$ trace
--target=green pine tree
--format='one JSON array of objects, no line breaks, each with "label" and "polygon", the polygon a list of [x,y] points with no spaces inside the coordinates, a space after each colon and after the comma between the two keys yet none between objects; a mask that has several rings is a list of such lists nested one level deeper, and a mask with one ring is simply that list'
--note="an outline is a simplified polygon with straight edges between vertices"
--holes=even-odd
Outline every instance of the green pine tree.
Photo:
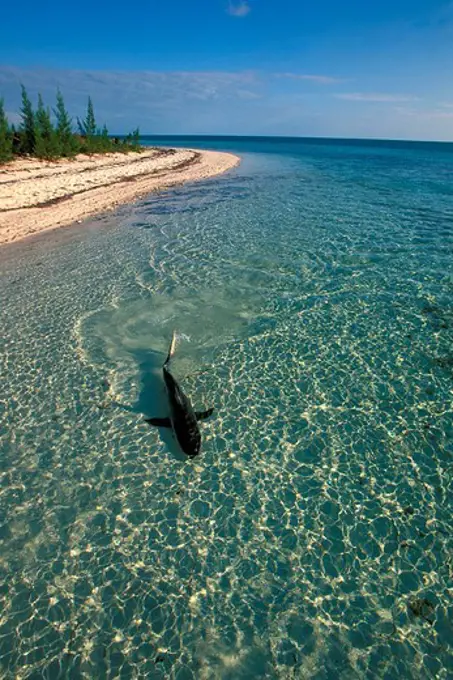
[{"label": "green pine tree", "polygon": [[88,96],[87,115],[85,121],[85,128],[87,136],[95,136],[97,130],[92,101],[90,96],[89,98]]},{"label": "green pine tree", "polygon": [[4,104],[3,99],[0,99],[0,163],[5,163],[11,160],[13,156],[12,151],[12,135],[4,109]]},{"label": "green pine tree", "polygon": [[102,150],[106,152],[112,150],[112,142],[109,136],[108,130],[106,124],[104,123],[101,133],[100,139],[101,141],[101,146]]},{"label": "green pine tree", "polygon": [[38,96],[38,106],[35,115],[35,155],[40,158],[52,159],[60,156],[60,151],[57,134],[52,124],[50,116],[50,111],[44,107],[44,104],[40,93]]},{"label": "green pine tree", "polygon": [[72,131],[72,121],[65,107],[63,96],[58,88],[56,99],[56,108],[53,110],[56,118],[56,131],[61,155],[69,157],[74,155],[78,152],[77,143]]},{"label": "green pine tree", "polygon": [[132,142],[131,142],[133,150],[139,150],[140,148],[140,132],[138,126],[132,133]]},{"label": "green pine tree", "polygon": [[80,133],[85,139],[85,143],[86,149],[89,153],[95,151],[97,146],[98,146],[96,136],[98,131],[97,129],[91,97],[88,97],[87,113],[85,118],[83,121],[77,120]]},{"label": "green pine tree", "polygon": [[138,127],[135,129],[124,138],[120,144],[120,150],[125,153],[132,151],[141,151],[140,142],[140,133]]},{"label": "green pine tree", "polygon": [[21,152],[30,155],[34,154],[35,148],[35,116],[31,102],[23,85],[21,85],[22,95],[22,104],[20,112],[22,120],[21,129],[20,128],[22,139]]}]

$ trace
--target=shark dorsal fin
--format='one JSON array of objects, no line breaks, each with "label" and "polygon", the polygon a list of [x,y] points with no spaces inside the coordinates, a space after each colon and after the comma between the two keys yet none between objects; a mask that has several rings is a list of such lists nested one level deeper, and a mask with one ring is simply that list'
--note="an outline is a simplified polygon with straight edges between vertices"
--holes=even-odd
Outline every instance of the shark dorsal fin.
[{"label": "shark dorsal fin", "polygon": [[172,337],[167,357],[164,363],[165,367],[170,361],[175,351],[176,345],[176,333],[177,332],[173,331]]}]

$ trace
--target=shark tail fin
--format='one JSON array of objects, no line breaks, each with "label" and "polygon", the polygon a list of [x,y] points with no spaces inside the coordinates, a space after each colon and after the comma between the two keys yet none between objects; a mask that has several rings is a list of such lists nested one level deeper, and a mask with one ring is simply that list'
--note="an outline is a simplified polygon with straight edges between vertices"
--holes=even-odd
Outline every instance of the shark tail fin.
[{"label": "shark tail fin", "polygon": [[164,363],[164,367],[167,366],[175,351],[176,345],[176,333],[177,332],[173,331],[172,337],[167,357]]}]

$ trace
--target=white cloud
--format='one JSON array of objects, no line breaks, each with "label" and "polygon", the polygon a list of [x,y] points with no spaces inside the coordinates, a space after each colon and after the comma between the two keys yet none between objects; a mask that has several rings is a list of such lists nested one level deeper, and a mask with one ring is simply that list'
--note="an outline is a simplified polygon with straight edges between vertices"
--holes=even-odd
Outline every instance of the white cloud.
[{"label": "white cloud", "polygon": [[245,17],[251,12],[251,8],[247,0],[243,0],[238,3],[234,3],[230,1],[227,10],[228,14],[235,17]]},{"label": "white cloud", "polygon": [[[101,126],[105,122],[112,133],[128,132],[138,125],[143,134],[241,134],[311,136],[366,137],[452,140],[453,136],[453,107],[441,105],[443,94],[430,105],[407,95],[353,93],[355,101],[376,101],[384,104],[332,106],[333,96],[339,96],[337,89],[331,92],[331,76],[325,75],[295,78],[290,87],[282,88],[278,78],[292,76],[256,71],[208,71],[204,72],[184,71],[163,72],[155,71],[98,71],[55,69],[28,69],[0,66],[0,96],[4,97],[9,120],[14,121],[20,108],[20,83],[24,83],[32,102],[36,105],[38,91],[42,94],[46,105],[54,106],[56,90],[60,86],[68,110],[74,118],[85,115],[88,94],[93,97],[96,119]],[[304,86],[296,87],[299,80],[320,84],[314,97]]]},{"label": "white cloud", "polygon": [[22,120],[21,115],[16,111],[5,111],[5,114],[10,124],[15,125],[15,126],[20,124]]},{"label": "white cloud", "polygon": [[436,109],[430,110],[416,110],[411,108],[401,107],[396,107],[395,110],[398,114],[411,117],[418,118],[421,120],[440,119],[453,119],[453,111],[448,111]]},{"label": "white cloud", "polygon": [[336,98],[351,101],[385,103],[408,102],[419,100],[417,97],[397,94],[373,93],[339,93],[334,95]]},{"label": "white cloud", "polygon": [[96,119],[101,126],[105,121],[111,133],[128,131],[138,125],[143,132],[167,133],[172,130],[215,132],[227,123],[232,111],[247,118],[249,108],[257,105],[263,94],[263,81],[258,75],[250,71],[229,72],[215,71],[198,72],[116,71],[98,71],[43,69],[23,69],[15,67],[0,67],[0,94],[4,96],[9,120],[15,122],[20,106],[20,83],[24,84],[33,103],[36,104],[37,96],[41,92],[46,105],[54,106],[57,87],[61,89],[68,110],[73,119],[85,115],[88,95],[93,98]]},{"label": "white cloud", "polygon": [[330,76],[320,75],[289,73],[277,73],[274,77],[291,79],[296,80],[309,81],[321,84],[335,84],[339,83],[344,82],[344,80]]}]

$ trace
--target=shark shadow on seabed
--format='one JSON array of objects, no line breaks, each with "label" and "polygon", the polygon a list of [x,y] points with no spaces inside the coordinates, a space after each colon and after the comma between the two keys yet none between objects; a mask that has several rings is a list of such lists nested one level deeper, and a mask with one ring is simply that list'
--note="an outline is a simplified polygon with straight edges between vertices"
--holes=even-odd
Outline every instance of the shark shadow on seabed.
[{"label": "shark shadow on seabed", "polygon": [[[178,424],[184,428],[186,424],[188,415],[192,415],[196,418],[195,423],[190,422],[194,419],[189,417],[189,427],[195,425],[198,434],[196,420],[208,418],[213,409],[201,412],[193,412],[190,401],[183,392],[175,378],[171,375],[172,381],[178,393],[178,397],[189,402],[183,404],[185,423],[174,423],[174,413],[171,407],[171,399],[168,393],[168,385],[164,379],[166,375],[163,369],[165,357],[163,353],[152,350],[136,350],[132,350],[132,356],[138,368],[139,378],[139,387],[137,399],[133,405],[128,405],[115,400],[110,405],[131,413],[139,414],[145,417],[145,421],[157,427],[160,438],[172,455],[179,460],[186,460],[197,455],[199,448],[195,452],[188,453],[183,441],[181,447],[181,436],[178,436]],[[175,417],[178,421],[178,413]],[[189,410],[187,415],[187,405]]]},{"label": "shark shadow on seabed", "polygon": [[148,424],[161,428],[171,428],[178,443],[183,452],[192,459],[201,452],[201,433],[197,422],[210,418],[213,412],[213,407],[203,411],[195,411],[191,402],[170,370],[170,362],[176,347],[176,333],[173,332],[168,353],[162,368],[168,401],[169,417],[155,417],[145,419]]}]

